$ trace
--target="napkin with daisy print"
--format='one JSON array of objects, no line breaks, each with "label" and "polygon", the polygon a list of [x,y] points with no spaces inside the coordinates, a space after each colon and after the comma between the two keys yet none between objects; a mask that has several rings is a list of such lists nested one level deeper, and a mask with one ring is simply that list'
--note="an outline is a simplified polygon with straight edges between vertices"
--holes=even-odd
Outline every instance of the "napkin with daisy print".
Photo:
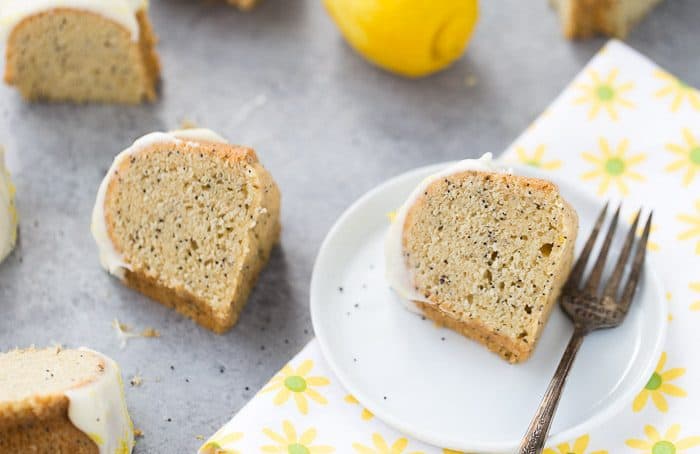
[{"label": "napkin with daisy print", "polygon": [[[700,93],[622,43],[611,40],[566,89],[503,155],[502,160],[527,164],[580,183],[580,187],[601,200],[626,200],[624,216],[630,223],[635,214],[631,207],[643,206],[654,209],[654,224],[648,246],[668,291],[664,303],[669,305],[667,344],[654,373],[627,408],[601,428],[545,450],[545,454],[667,454],[700,453]],[[200,448],[200,454],[254,452],[304,454],[344,453],[379,454],[455,453],[413,440],[384,425],[342,388],[324,360],[316,341],[311,342],[263,388],[257,396]]]}]

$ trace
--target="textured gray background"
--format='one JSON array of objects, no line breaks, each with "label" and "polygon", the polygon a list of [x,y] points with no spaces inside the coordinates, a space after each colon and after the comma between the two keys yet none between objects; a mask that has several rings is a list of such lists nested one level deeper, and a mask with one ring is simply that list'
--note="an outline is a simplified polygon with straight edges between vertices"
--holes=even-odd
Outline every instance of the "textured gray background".
[{"label": "textured gray background", "polygon": [[[483,0],[481,20],[468,54],[446,72],[418,81],[400,79],[368,65],[345,45],[317,0],[266,0],[257,11],[245,15],[225,6],[188,0],[152,0],[151,16],[160,39],[164,83],[159,103],[136,107],[25,104],[13,90],[0,87],[0,142],[5,144],[17,187],[21,226],[21,245],[0,268],[0,349],[57,342],[70,346],[87,345],[118,360],[127,379],[138,373],[144,377],[143,386],[126,390],[134,423],[146,433],[137,446],[136,453],[193,452],[200,443],[194,436],[211,434],[252,397],[257,389],[313,336],[307,306],[309,277],[318,248],[331,224],[354,199],[387,178],[420,165],[502,151],[561,90],[603,43],[602,39],[573,44],[561,39],[556,18],[542,0]],[[238,143],[254,146],[278,182],[283,194],[283,237],[236,327],[224,336],[215,335],[123,287],[99,268],[96,250],[88,229],[96,189],[114,155],[143,133],[176,127],[185,119],[212,128]],[[700,86],[700,3],[696,0],[668,0],[631,34],[629,43],[693,85]],[[135,339],[122,351],[110,324],[114,317],[137,328],[156,327],[163,335],[158,339]],[[478,85],[469,88],[464,80],[473,75]]]}]

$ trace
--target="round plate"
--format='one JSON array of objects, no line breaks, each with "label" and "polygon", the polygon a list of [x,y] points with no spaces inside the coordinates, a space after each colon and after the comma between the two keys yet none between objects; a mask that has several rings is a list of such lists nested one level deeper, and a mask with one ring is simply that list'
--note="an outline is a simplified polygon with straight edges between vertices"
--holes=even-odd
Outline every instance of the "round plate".
[{"label": "round plate", "polygon": [[[447,165],[442,164],[415,170],[394,178],[364,195],[343,214],[326,237],[316,261],[311,284],[310,300],[313,325],[325,358],[341,382],[362,404],[379,418],[399,431],[436,446],[467,451],[502,453],[515,451],[539,403],[573,330],[572,325],[560,309],[555,308],[532,357],[526,363],[511,365],[479,344],[407,311],[384,279],[383,241],[389,224],[387,213],[396,210],[419,182]],[[551,430],[550,443],[566,441],[589,431],[630,403],[652,373],[663,346],[667,321],[667,310],[661,285],[648,261],[631,311],[621,327],[595,332],[586,338],[573,367]],[[577,210],[580,220],[577,252],[585,240],[601,207],[600,203],[563,180],[547,175],[548,179],[558,184],[562,194]],[[517,167],[516,174],[544,177],[533,169]],[[624,228],[618,234],[611,253],[616,254],[619,250]]]}]

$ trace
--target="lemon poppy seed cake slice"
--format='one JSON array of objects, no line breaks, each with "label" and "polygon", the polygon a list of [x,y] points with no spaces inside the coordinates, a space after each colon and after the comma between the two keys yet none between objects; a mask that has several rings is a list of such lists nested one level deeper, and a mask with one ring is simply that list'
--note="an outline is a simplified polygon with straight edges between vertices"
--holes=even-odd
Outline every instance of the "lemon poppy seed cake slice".
[{"label": "lemon poppy seed cake slice", "polygon": [[0,354],[0,453],[71,454],[129,454],[134,446],[133,427],[127,410],[120,371],[115,362],[101,354],[88,349],[65,349],[55,347],[43,349],[22,349]]},{"label": "lemon poppy seed cake slice", "polygon": [[16,87],[27,100],[136,103],[155,100],[160,71],[159,60],[155,50],[156,40],[148,16],[148,0],[0,0],[0,30],[5,38],[6,49],[5,82]]},{"label": "lemon poppy seed cake slice", "polygon": [[570,269],[579,219],[574,210],[560,195],[556,186],[548,181],[513,175],[500,169],[491,162],[490,154],[479,160],[467,160],[425,180],[412,194],[399,211],[387,238],[386,249],[388,278],[393,288],[403,297],[412,302],[427,317],[483,344],[510,362],[522,362],[530,356]]},{"label": "lemon poppy seed cake slice", "polygon": [[215,332],[224,332],[235,323],[256,280],[279,237],[280,193],[271,176],[263,167],[252,149],[231,145],[210,130],[195,129],[163,133],[153,133],[140,138],[129,148],[118,155],[100,187],[93,215],[92,230],[99,247],[102,265],[126,284],[165,305],[173,308]]}]

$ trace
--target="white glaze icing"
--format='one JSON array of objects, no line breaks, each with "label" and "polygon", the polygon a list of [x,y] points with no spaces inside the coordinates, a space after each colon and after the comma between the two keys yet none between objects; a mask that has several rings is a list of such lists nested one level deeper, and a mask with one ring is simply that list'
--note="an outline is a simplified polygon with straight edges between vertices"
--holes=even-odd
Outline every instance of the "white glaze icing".
[{"label": "white glaze icing", "polygon": [[227,140],[222,137],[218,134],[211,130],[202,128],[194,128],[190,129],[184,129],[171,131],[170,134],[181,140],[194,141],[216,142],[221,143],[228,143]]},{"label": "white glaze icing", "polygon": [[88,436],[97,444],[100,454],[130,454],[134,446],[134,435],[133,426],[127,409],[122,378],[118,365],[111,359],[97,352],[84,348],[78,350],[91,352],[104,360],[105,370],[98,379],[86,385],[65,391],[65,395],[69,399],[68,416],[73,425]]},{"label": "white glaze icing", "polygon": [[413,278],[404,257],[402,240],[405,221],[408,211],[422,195],[431,184],[438,180],[457,173],[472,170],[490,172],[513,172],[493,162],[491,153],[487,153],[478,159],[469,159],[461,161],[449,166],[445,169],[424,179],[411,193],[398,211],[388,230],[385,240],[385,257],[386,277],[391,287],[401,298],[408,310],[417,313],[421,313],[413,302],[431,303],[425,296],[417,292],[413,283]]},{"label": "white glaze icing", "polygon": [[125,270],[132,270],[131,266],[125,261],[121,253],[117,251],[109,236],[105,216],[104,207],[106,195],[111,179],[117,172],[122,163],[131,156],[155,144],[171,142],[177,144],[185,142],[198,146],[201,141],[228,143],[225,139],[213,131],[202,128],[179,130],[167,132],[156,132],[145,135],[138,139],[128,148],[117,155],[99,187],[92,215],[91,232],[98,246],[100,259],[103,268],[116,277],[123,279]]},{"label": "white glaze icing", "polygon": [[139,41],[139,27],[136,14],[139,10],[148,9],[148,0],[0,0],[0,31],[3,41],[7,38],[16,25],[28,17],[50,10],[58,8],[66,8],[83,10],[98,14],[123,26],[129,30],[133,41]]},{"label": "white glaze icing", "polygon": [[17,237],[17,226],[18,222],[14,199],[15,189],[11,181],[10,176],[4,164],[4,150],[0,146],[0,262],[8,256],[15,246]]}]

